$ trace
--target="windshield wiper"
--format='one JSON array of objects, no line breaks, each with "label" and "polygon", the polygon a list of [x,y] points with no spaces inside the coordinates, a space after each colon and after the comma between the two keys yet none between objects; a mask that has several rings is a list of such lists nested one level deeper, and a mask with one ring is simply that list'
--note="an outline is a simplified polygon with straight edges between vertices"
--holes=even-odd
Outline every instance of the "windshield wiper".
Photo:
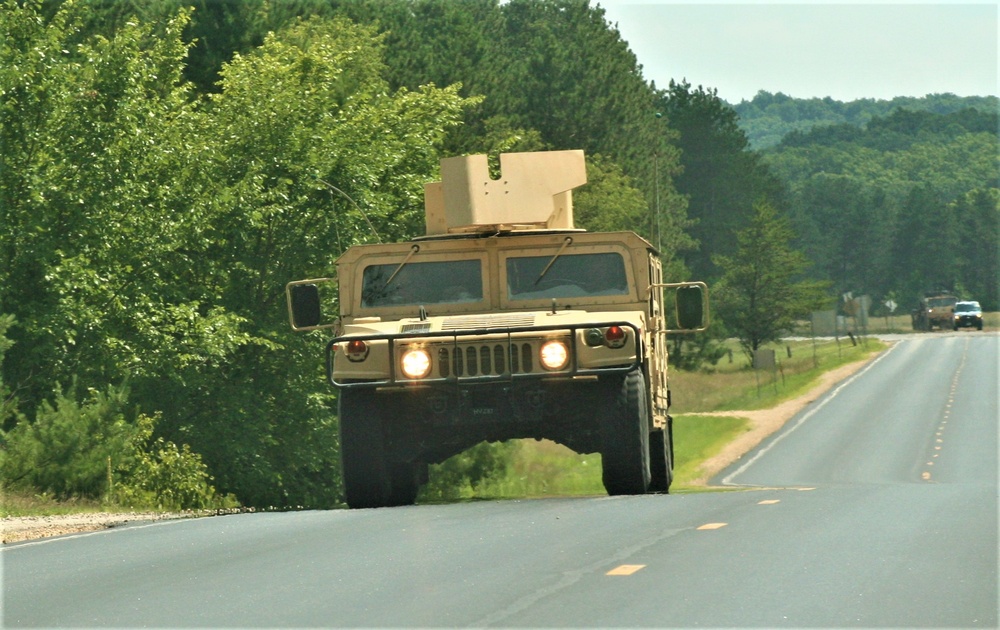
[{"label": "windshield wiper", "polygon": [[383,287],[383,289],[389,286],[389,285],[401,270],[420,249],[419,245],[414,244],[411,249],[410,253],[406,257],[397,267],[388,279]]},{"label": "windshield wiper", "polygon": [[561,255],[563,252],[573,241],[572,237],[567,236],[565,239],[563,244],[543,269],[533,284],[537,286],[538,284],[546,274],[554,263]]}]

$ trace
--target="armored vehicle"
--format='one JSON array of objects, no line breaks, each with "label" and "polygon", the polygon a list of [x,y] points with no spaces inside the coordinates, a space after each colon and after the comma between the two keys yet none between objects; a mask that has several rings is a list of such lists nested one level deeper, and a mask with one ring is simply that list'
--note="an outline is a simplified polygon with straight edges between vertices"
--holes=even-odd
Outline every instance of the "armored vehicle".
[{"label": "armored vehicle", "polygon": [[911,314],[913,330],[931,331],[935,325],[940,328],[951,327],[953,322],[954,305],[958,302],[958,298],[945,291],[935,291],[925,293],[924,297],[919,300],[918,307]]},{"label": "armored vehicle", "polygon": [[297,331],[333,327],[335,337],[326,345],[327,377],[339,390],[339,418],[346,502],[353,508],[412,505],[432,463],[438,463],[478,443],[519,438],[551,439],[581,453],[601,452],[604,487],[612,495],[668,491],[672,480],[673,444],[667,366],[667,333],[704,330],[708,320],[707,288],[702,282],[665,283],[657,250],[634,232],[591,233],[574,228],[571,190],[587,182],[583,151],[501,154],[501,179],[491,179],[486,155],[442,159],[441,181],[425,185],[427,235],[403,243],[354,246],[337,259],[340,319],[322,324],[320,278],[289,283],[287,293],[291,323]]}]

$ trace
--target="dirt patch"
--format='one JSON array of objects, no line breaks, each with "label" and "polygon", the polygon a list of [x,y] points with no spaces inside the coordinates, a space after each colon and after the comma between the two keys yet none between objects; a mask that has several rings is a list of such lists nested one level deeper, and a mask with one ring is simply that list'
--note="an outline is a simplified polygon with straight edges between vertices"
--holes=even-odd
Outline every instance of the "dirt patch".
[{"label": "dirt patch", "polygon": [[819,383],[802,396],[786,401],[773,408],[763,410],[731,411],[685,414],[686,415],[729,416],[747,418],[750,422],[750,429],[729,444],[718,454],[708,459],[702,464],[700,477],[690,483],[695,486],[706,486],[708,480],[736,461],[759,444],[807,406],[819,398],[835,385],[849,377],[869,362],[875,355],[822,374]]}]

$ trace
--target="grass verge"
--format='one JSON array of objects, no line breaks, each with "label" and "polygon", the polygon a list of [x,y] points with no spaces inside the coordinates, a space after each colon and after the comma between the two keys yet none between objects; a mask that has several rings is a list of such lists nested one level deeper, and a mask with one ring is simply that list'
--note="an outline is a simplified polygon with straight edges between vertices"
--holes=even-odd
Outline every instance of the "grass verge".
[{"label": "grass verge", "polygon": [[[673,492],[689,492],[702,490],[693,483],[703,476],[702,464],[751,427],[748,419],[738,417],[688,414],[721,411],[767,409],[806,393],[816,384],[822,374],[847,364],[869,358],[887,347],[885,343],[871,338],[859,339],[856,345],[846,338],[822,342],[798,341],[771,346],[778,358],[774,370],[761,372],[753,371],[734,344],[732,364],[726,359],[712,371],[672,372],[675,457]],[[502,499],[549,496],[594,495],[605,494],[601,479],[601,458],[599,454],[580,455],[563,446],[548,441],[518,440],[506,476],[487,480],[463,493],[463,499]]]}]

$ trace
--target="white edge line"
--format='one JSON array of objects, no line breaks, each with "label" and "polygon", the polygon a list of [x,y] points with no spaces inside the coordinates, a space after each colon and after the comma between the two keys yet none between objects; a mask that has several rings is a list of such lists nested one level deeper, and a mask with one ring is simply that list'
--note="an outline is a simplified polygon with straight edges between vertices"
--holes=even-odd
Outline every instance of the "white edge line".
[{"label": "white edge line", "polygon": [[721,484],[725,486],[741,486],[746,484],[733,483],[732,479],[743,472],[769,451],[773,447],[799,427],[814,414],[821,409],[841,391],[887,356],[901,344],[897,342],[861,370],[837,386],[832,392],[827,395],[814,407],[799,417],[793,426],[780,434],[765,447],[760,450],[751,458],[734,471],[722,479]]}]

